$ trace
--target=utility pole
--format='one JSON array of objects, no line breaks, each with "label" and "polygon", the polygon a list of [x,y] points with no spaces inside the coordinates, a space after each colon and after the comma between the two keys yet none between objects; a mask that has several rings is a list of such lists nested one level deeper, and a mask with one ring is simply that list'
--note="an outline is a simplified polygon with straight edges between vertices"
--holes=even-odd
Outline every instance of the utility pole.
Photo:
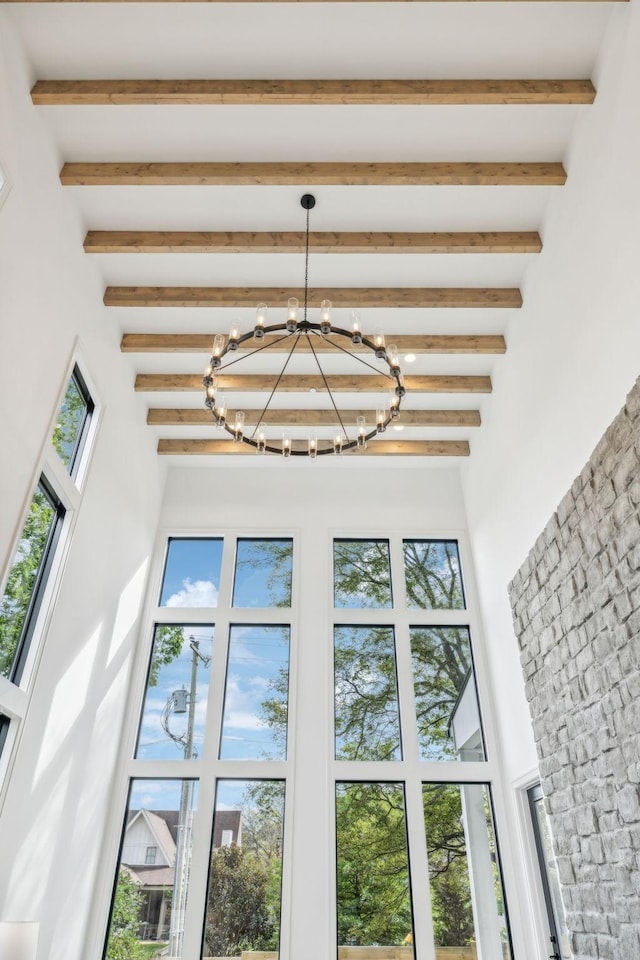
[{"label": "utility pole", "polygon": [[[176,848],[175,877],[169,936],[169,957],[179,959],[182,955],[186,901],[187,897],[193,815],[193,803],[194,783],[193,779],[184,779],[182,785]],[[199,641],[191,635],[190,646],[192,652],[190,689],[188,694],[186,707],[187,717],[187,728],[184,738],[174,738],[178,742],[184,743],[184,757],[187,761],[197,755],[194,749],[194,735],[198,661],[207,667],[211,659],[200,654]],[[183,689],[172,693],[169,703],[173,705],[175,713],[184,712],[184,709],[176,709],[176,704],[182,700]]]}]

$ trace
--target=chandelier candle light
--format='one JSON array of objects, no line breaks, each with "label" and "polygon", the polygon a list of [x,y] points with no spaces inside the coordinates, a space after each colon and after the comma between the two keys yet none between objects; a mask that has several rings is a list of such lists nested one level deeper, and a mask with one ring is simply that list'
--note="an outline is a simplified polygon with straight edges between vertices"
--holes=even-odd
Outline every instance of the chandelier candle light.
[{"label": "chandelier candle light", "polygon": [[[384,333],[378,332],[369,338],[361,334],[357,312],[352,314],[352,329],[348,330],[332,325],[332,302],[327,299],[321,300],[319,323],[308,319],[309,212],[315,205],[315,197],[305,193],[300,202],[306,213],[304,301],[302,311],[298,300],[293,297],[288,300],[286,319],[281,323],[267,324],[268,306],[264,303],[257,304],[255,327],[242,335],[237,325],[232,326],[228,337],[215,335],[211,359],[204,373],[205,403],[217,425],[231,435],[234,441],[249,444],[258,454],[275,453],[283,457],[302,456],[312,459],[324,455],[364,449],[368,442],[384,432],[391,421],[398,418],[405,389],[396,346],[385,344]],[[306,444],[294,444],[288,434],[281,435],[278,442],[267,435],[264,419],[290,361],[302,339],[306,352],[312,353],[336,418],[333,438],[329,440],[309,436]],[[380,402],[371,416],[372,428],[368,430],[366,416],[356,416],[355,432],[350,435],[343,421],[349,417],[339,411],[314,344],[322,341],[389,380],[389,401]],[[226,400],[219,390],[218,377],[234,365],[262,351],[282,352],[283,348],[289,351],[252,433],[245,433],[245,413],[238,409],[230,418]],[[248,340],[256,345],[249,352],[233,357]],[[377,366],[365,359],[368,350],[378,362]],[[264,338],[274,334],[283,334],[279,336]]]}]

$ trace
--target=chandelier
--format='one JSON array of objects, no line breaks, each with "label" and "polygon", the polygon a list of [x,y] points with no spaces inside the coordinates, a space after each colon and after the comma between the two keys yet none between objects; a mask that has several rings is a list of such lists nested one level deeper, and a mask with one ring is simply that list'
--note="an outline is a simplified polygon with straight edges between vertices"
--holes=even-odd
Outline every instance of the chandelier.
[{"label": "chandelier", "polygon": [[[319,321],[309,320],[308,285],[309,241],[309,215],[316,202],[313,195],[305,193],[300,202],[306,213],[304,299],[301,310],[298,299],[293,297],[288,300],[286,319],[281,323],[267,324],[268,304],[257,304],[255,326],[242,335],[237,325],[233,326],[228,337],[215,335],[211,359],[204,373],[205,403],[216,424],[230,434],[235,442],[247,444],[260,454],[273,453],[284,457],[303,456],[314,459],[318,456],[365,449],[369,442],[384,432],[391,421],[398,420],[405,389],[396,346],[386,344],[383,332],[376,332],[371,338],[361,334],[358,313],[352,312],[352,330],[343,329],[332,324],[332,302],[327,299],[320,301]],[[293,441],[288,432],[273,437],[265,420],[274,420],[272,403],[296,349],[312,356],[319,371],[321,381],[335,416],[331,439],[319,438],[312,432],[305,441]],[[226,399],[220,389],[220,378],[233,366],[259,353],[270,351],[287,355],[280,371],[275,377],[270,394],[251,431],[245,430],[245,412],[241,410],[229,411]],[[354,425],[348,411],[339,411],[330,384],[330,378],[324,372],[319,354],[334,352],[345,354],[387,380],[387,390],[369,417],[359,414]],[[308,429],[302,424],[291,424],[293,430]],[[251,341],[252,350],[245,347]]]}]

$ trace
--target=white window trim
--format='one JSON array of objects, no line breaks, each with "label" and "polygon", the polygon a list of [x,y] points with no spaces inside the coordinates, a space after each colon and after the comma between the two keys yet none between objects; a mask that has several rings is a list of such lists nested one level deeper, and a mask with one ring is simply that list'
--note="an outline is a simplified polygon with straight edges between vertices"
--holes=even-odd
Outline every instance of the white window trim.
[{"label": "white window trim", "polygon": [[[194,816],[192,872],[183,956],[187,960],[199,957],[202,920],[205,911],[216,780],[227,778],[269,778],[286,780],[286,798],[280,952],[282,960],[291,960],[295,948],[292,850],[303,824],[297,823],[296,792],[292,774],[304,751],[306,733],[298,724],[299,659],[304,656],[309,610],[302,619],[301,592],[305,585],[300,562],[301,551],[306,550],[305,563],[309,567],[309,542],[297,528],[258,529],[221,524],[194,528],[166,527],[160,528],[151,565],[137,654],[130,681],[129,696],[131,707],[123,725],[111,818],[104,833],[102,861],[86,955],[100,958],[104,945],[129,782],[139,777],[177,779],[194,777],[199,780],[198,809]],[[523,941],[514,862],[517,858],[511,848],[505,785],[501,782],[498,739],[473,564],[466,531],[459,529],[351,529],[325,530],[326,542],[313,545],[322,570],[327,565],[326,594],[317,597],[316,608],[323,608],[327,627],[333,633],[333,623],[394,623],[397,635],[411,625],[464,624],[470,631],[478,696],[488,760],[480,762],[431,762],[419,760],[417,734],[408,736],[415,713],[410,655],[398,656],[400,703],[405,759],[395,762],[351,762],[332,759],[334,738],[333,644],[329,641],[319,653],[324,660],[324,697],[330,756],[323,774],[329,791],[326,823],[318,825],[330,838],[325,861],[320,867],[325,901],[332,906],[326,918],[328,958],[333,960],[337,933],[336,890],[334,783],[338,781],[399,781],[405,784],[407,830],[409,837],[411,881],[417,960],[433,960],[431,911],[421,785],[424,781],[490,784],[514,952]],[[218,757],[230,622],[291,622],[288,753],[287,761],[219,761]],[[133,759],[155,623],[216,623],[215,643],[209,694],[207,737],[202,756],[195,760],[158,761]],[[332,576],[334,539],[389,539],[396,572],[402,568],[402,539],[457,540],[467,607],[462,610],[405,610],[404,583],[394,582],[394,608],[367,610],[334,609]],[[238,538],[294,538],[292,608],[265,610],[232,608],[231,603],[235,550],[227,548]],[[168,540],[182,537],[223,539],[219,600],[217,608],[171,608],[158,606]]]},{"label": "white window trim", "polygon": [[[61,531],[44,588],[39,610],[34,623],[24,668],[18,685],[0,676],[0,711],[9,716],[11,722],[0,761],[0,814],[2,809],[28,709],[32,690],[38,670],[55,605],[54,601],[60,587],[73,533],[83,496],[83,490],[94,448],[103,407],[96,394],[94,380],[86,375],[87,367],[77,340],[61,382],[55,406],[49,421],[47,433],[16,524],[0,581],[0,590],[4,591],[15,553],[22,534],[35,491],[42,477],[50,484],[65,510]],[[71,375],[76,364],[80,369],[94,404],[94,408],[78,472],[75,479],[70,476],[51,441],[52,435]]]}]

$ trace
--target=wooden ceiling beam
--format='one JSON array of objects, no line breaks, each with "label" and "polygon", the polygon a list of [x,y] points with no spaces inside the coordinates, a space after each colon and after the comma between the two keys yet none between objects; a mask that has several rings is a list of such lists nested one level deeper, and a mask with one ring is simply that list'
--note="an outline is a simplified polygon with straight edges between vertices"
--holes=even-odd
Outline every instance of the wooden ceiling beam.
[{"label": "wooden ceiling beam", "polygon": [[[429,233],[407,232],[316,232],[309,235],[309,247],[313,253],[340,254],[350,253],[357,254],[379,253],[394,254],[437,254],[538,253],[542,248],[541,236],[535,231],[482,232],[433,232]],[[166,253],[213,254],[233,253],[238,254],[305,253],[305,232],[116,231],[92,231],[85,234],[84,251],[91,254],[132,253],[162,254]]]},{"label": "wooden ceiling beam", "polygon": [[192,162],[99,162],[65,163],[59,176],[64,186],[186,185],[297,185],[307,187],[325,185],[513,185],[543,186],[564,185],[567,174],[561,162],[371,162],[269,162]]},{"label": "wooden ceiling beam", "polygon": [[[368,444],[366,448],[345,454],[345,456],[377,456],[384,455],[407,456],[469,456],[469,443],[463,440],[419,441],[404,441],[376,439]],[[235,443],[231,440],[185,439],[159,439],[156,452],[161,455],[256,455],[256,451],[245,443]],[[293,441],[292,449],[307,452],[307,441]]]},{"label": "wooden ceiling beam", "polygon": [[591,104],[595,97],[595,90],[590,80],[552,79],[465,79],[461,80],[395,79],[252,79],[104,80],[39,80],[32,89],[31,95],[34,105],[276,105],[288,104],[357,105],[554,104]]},{"label": "wooden ceiling beam", "polygon": [[[309,305],[318,305],[325,297],[341,308],[518,308],[522,306],[522,298],[518,288],[440,288],[436,287],[420,288],[404,287],[396,288],[374,287],[344,288],[321,287],[308,289]],[[210,307],[227,308],[254,307],[261,302],[286,304],[290,297],[297,297],[302,304],[304,297],[304,288],[250,287],[122,287],[108,286],[104,295],[104,304],[109,307]]]},{"label": "wooden ceiling beam", "polygon": [[[431,376],[404,376],[404,382],[408,393],[490,393],[492,388],[490,376],[454,375],[435,375]],[[203,392],[202,375],[194,374],[137,374],[134,388],[138,392]],[[381,375],[366,375],[328,375],[327,380],[332,393],[387,393],[392,385],[389,379]],[[242,375],[218,374],[216,378],[220,390],[238,393],[253,392],[270,392],[276,379],[275,375]],[[308,393],[314,390],[321,394],[326,388],[320,375],[286,374],[279,379],[278,388],[279,393]]]},{"label": "wooden ceiling beam", "polygon": [[[470,354],[485,355],[504,354],[506,350],[505,338],[501,335],[394,335],[390,338],[395,344],[400,353],[431,354]],[[121,340],[121,353],[198,353],[207,354],[211,351],[214,334],[153,334],[125,333]],[[329,338],[315,337],[313,346],[316,353],[336,353]],[[266,335],[261,343],[262,347],[282,340],[282,336]],[[303,336],[296,345],[296,352],[308,352],[309,348]],[[355,353],[369,351],[365,345],[351,345],[350,349]],[[283,345],[281,352],[286,353],[290,347]],[[278,352],[272,346],[271,353]]]},{"label": "wooden ceiling beam", "polygon": [[[299,426],[319,427],[336,426],[336,415],[334,410],[301,410],[297,409],[275,410],[270,408],[266,413],[263,409],[245,410],[245,425],[255,425],[260,421],[266,426],[280,426],[284,427]],[[428,410],[420,411],[403,409],[401,415],[401,425],[408,427],[479,427],[481,422],[480,412],[476,410]],[[147,416],[147,424],[154,426],[212,426],[214,422],[211,413],[205,408],[149,408]],[[371,417],[372,409],[342,409],[339,416],[345,424],[355,425],[357,416]]]}]

